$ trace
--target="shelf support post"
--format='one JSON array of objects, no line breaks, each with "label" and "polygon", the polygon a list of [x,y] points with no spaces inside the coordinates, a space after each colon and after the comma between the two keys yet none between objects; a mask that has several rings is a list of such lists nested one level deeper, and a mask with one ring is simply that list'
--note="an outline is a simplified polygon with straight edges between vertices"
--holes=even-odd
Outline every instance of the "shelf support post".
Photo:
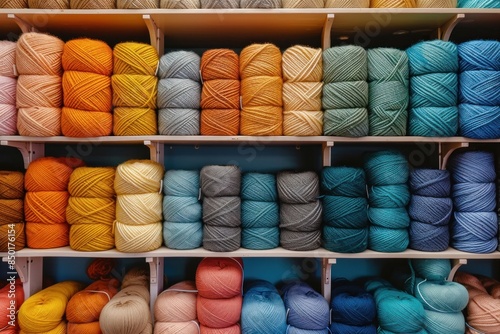
[{"label": "shelf support post", "polygon": [[163,165],[164,159],[164,145],[158,142],[148,140],[144,140],[144,145],[148,147],[150,150],[150,159]]},{"label": "shelf support post", "polygon": [[440,169],[446,169],[446,166],[449,158],[454,151],[460,148],[464,148],[469,146],[470,145],[466,142],[452,143],[446,142],[444,142],[439,144],[439,161]]},{"label": "shelf support post", "polygon": [[162,32],[151,17],[151,15],[143,15],[143,19],[144,19],[149,32],[151,45],[156,49],[159,57],[161,57],[164,53],[164,35]]},{"label": "shelf support post", "polygon": [[150,269],[150,303],[151,313],[153,317],[153,324],[154,322],[154,308],[155,302],[157,297],[163,289],[164,279],[164,259],[160,257],[147,257],[145,262],[149,263]]},{"label": "shelf support post", "polygon": [[331,150],[334,145],[334,142],[332,141],[328,141],[323,143],[322,144],[322,149],[323,155],[322,157],[323,161],[323,165],[324,167],[331,166]]},{"label": "shelf support post", "polygon": [[20,18],[14,14],[8,14],[8,18],[11,19],[13,19],[20,28],[23,33],[33,32],[37,32],[37,29],[31,24]]},{"label": "shelf support post", "polygon": [[454,259],[452,263],[453,265],[448,277],[448,281],[453,281],[455,275],[458,270],[462,265],[466,265],[467,263],[467,259]]},{"label": "shelf support post", "polygon": [[[23,288],[25,299],[29,297],[38,291],[42,290],[43,284],[43,257],[15,257],[15,271],[21,280],[23,284]],[[2,257],[3,262],[8,262],[8,257]],[[9,269],[9,272],[14,272],[14,270]]]},{"label": "shelf support post", "polygon": [[452,32],[455,27],[459,22],[465,18],[465,14],[458,14],[452,18],[442,26],[438,28],[438,38],[444,41],[449,41]]},{"label": "shelf support post", "polygon": [[44,156],[44,145],[40,143],[24,142],[20,142],[4,140],[0,141],[0,145],[4,146],[8,146],[17,148],[20,152],[23,158],[24,168],[28,167],[29,163],[38,158]]},{"label": "shelf support post", "polygon": [[324,297],[328,302],[330,305],[331,297],[331,270],[332,264],[336,264],[336,259],[331,259],[326,258],[322,259],[322,271],[321,284],[322,294]]},{"label": "shelf support post", "polygon": [[327,16],[323,27],[322,34],[322,49],[325,50],[331,47],[331,31],[335,15],[333,14],[327,14]]}]

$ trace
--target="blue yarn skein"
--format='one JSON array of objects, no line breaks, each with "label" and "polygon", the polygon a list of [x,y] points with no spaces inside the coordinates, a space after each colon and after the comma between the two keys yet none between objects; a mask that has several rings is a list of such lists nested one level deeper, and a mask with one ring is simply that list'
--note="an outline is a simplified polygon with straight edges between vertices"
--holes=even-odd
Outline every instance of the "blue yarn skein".
[{"label": "blue yarn skein", "polygon": [[369,229],[368,247],[374,251],[391,253],[392,252],[401,252],[407,249],[409,242],[409,233],[407,229],[398,229],[386,228],[374,225],[371,225]]},{"label": "blue yarn skein", "polygon": [[467,289],[459,283],[447,281],[429,281],[421,279],[416,279],[414,291],[414,295],[423,305],[424,309],[437,312],[446,313],[455,313],[463,311],[469,302],[469,295]]},{"label": "blue yarn skein", "polygon": [[412,195],[408,209],[409,216],[412,220],[437,226],[441,226],[448,225],[453,211],[453,202],[451,198],[447,197],[437,198],[439,197],[431,197],[415,195]]},{"label": "blue yarn skein", "polygon": [[458,45],[459,66],[461,71],[478,70],[483,70],[500,71],[500,41],[492,40],[474,40],[465,42]]},{"label": "blue yarn skein", "polygon": [[241,244],[242,248],[259,250],[271,249],[275,248],[279,246],[280,238],[280,230],[277,226],[275,227],[261,227],[243,228],[241,234]]},{"label": "blue yarn skein", "polygon": [[410,77],[410,104],[411,108],[434,107],[448,107],[457,105],[458,85],[458,77],[456,73],[433,73]]},{"label": "blue yarn skein", "polygon": [[496,236],[498,232],[498,224],[496,212],[454,212],[454,220],[452,225],[453,237],[455,241],[459,240],[463,241],[472,240],[487,241]]},{"label": "blue yarn skein", "polygon": [[283,298],[285,306],[288,312],[287,323],[300,329],[315,330],[323,330],[328,329],[330,312],[328,303],[323,296],[314,290],[308,285],[305,283],[296,283],[285,287]]},{"label": "blue yarn skein", "polygon": [[321,174],[321,186],[322,194],[329,195],[333,195],[351,197],[366,197],[366,179],[364,170],[362,168],[348,167],[324,167]]},{"label": "blue yarn skein", "polygon": [[256,282],[246,291],[244,295],[241,313],[241,329],[243,334],[280,333],[285,333],[286,329],[286,311],[283,301],[276,288],[268,282]]},{"label": "blue yarn skein", "polygon": [[449,197],[451,192],[451,184],[449,171],[437,169],[413,169],[410,174],[409,178],[409,182],[411,193],[414,195],[433,197]]},{"label": "blue yarn skein", "polygon": [[352,284],[334,288],[332,295],[331,307],[332,311],[331,316],[332,322],[342,323],[347,325],[362,326],[373,324],[376,318],[376,307],[374,297],[364,289],[360,287]]},{"label": "blue yarn skein", "polygon": [[369,201],[370,207],[383,208],[397,208],[406,207],[410,200],[410,192],[407,184],[395,184],[393,185],[388,185],[372,186],[368,188],[369,196]]},{"label": "blue yarn skein", "polygon": [[494,182],[486,183],[469,183],[465,182],[452,185],[452,192],[454,208],[455,211],[464,212],[479,212],[494,211],[496,206],[496,186]]},{"label": "blue yarn skein", "polygon": [[421,277],[428,280],[437,281],[443,281],[447,279],[451,271],[451,261],[447,259],[411,259],[410,262],[411,266],[415,272],[417,277]]},{"label": "blue yarn skein", "polygon": [[328,332],[328,328],[320,330],[310,330],[294,327],[296,326],[288,325],[286,330],[286,334],[331,334]]},{"label": "blue yarn skein", "polygon": [[165,196],[164,195],[163,202],[163,214],[164,220],[169,222],[186,223],[196,222],[201,221],[202,217],[202,206],[196,197]]},{"label": "blue yarn skein", "polygon": [[500,105],[500,71],[477,70],[475,71],[466,71],[461,73],[459,77],[459,101],[462,103],[467,103],[479,105],[496,106]]},{"label": "blue yarn skein", "polygon": [[242,176],[241,196],[242,200],[247,200],[269,202],[278,202],[278,196],[276,184],[276,177],[274,174],[258,173],[244,173]]},{"label": "blue yarn skein", "polygon": [[455,136],[458,130],[459,124],[459,119],[458,108],[455,106],[450,106],[448,107],[427,107],[411,108],[409,111],[409,124],[408,131],[410,136],[439,137],[446,137]]},{"label": "blue yarn skein", "polygon": [[345,253],[358,253],[366,250],[368,246],[368,235],[369,229],[367,228],[356,229],[340,228],[328,226],[323,226],[322,243],[324,248],[332,252]]},{"label": "blue yarn skein", "polygon": [[333,196],[327,195],[322,198],[323,206],[323,223],[329,226],[343,228],[365,228],[368,224],[367,210],[368,204],[367,198],[362,197],[355,197]]},{"label": "blue yarn skein", "polygon": [[496,0],[458,0],[458,8],[500,8],[500,3]]},{"label": "blue yarn skein", "polygon": [[336,322],[332,322],[330,326],[330,333],[333,334],[377,334],[377,329],[375,325],[374,324],[363,326],[354,326]]},{"label": "blue yarn skein", "polygon": [[241,204],[241,222],[243,228],[268,228],[277,227],[279,224],[279,204],[276,202],[267,202],[248,200],[243,200]]},{"label": "blue yarn skein", "polygon": [[414,76],[426,74],[456,72],[458,71],[458,48],[454,43],[437,40],[433,40],[431,41],[425,41],[414,44],[406,50],[409,62],[410,75]]},{"label": "blue yarn skein", "polygon": [[425,310],[425,327],[429,333],[438,334],[462,334],[466,332],[466,327],[464,315],[460,312],[446,313]]},{"label": "blue yarn skein", "polygon": [[163,225],[163,236],[165,244],[167,248],[184,250],[197,248],[202,245],[203,235],[203,228],[201,222],[181,223],[165,222]]},{"label": "blue yarn skein", "polygon": [[368,153],[365,157],[364,167],[367,178],[367,183],[370,185],[386,185],[407,183],[409,175],[409,168],[408,163],[404,155],[395,151],[381,151],[377,152]]},{"label": "blue yarn skein", "polygon": [[470,138],[479,139],[496,139],[500,138],[500,106],[486,106],[462,103],[458,106],[459,126],[460,135]]},{"label": "blue yarn skein", "polygon": [[370,207],[368,210],[368,218],[371,225],[374,225],[387,228],[392,228],[396,229],[407,228],[410,224],[410,218],[407,211],[405,207],[395,208],[381,208]]},{"label": "blue yarn skein", "polygon": [[199,171],[183,170],[167,170],[164,176],[163,183],[163,190],[165,195],[169,196],[194,197],[198,198],[199,196],[200,180]]},{"label": "blue yarn skein", "polygon": [[421,251],[432,252],[438,252],[446,250],[449,246],[450,240],[450,234],[448,225],[442,226],[437,226],[416,221],[412,221],[410,224],[409,235],[410,241],[409,248]]},{"label": "blue yarn skein", "polygon": [[455,183],[473,182],[478,183],[484,183],[495,182],[496,177],[495,162],[493,153],[484,151],[457,151],[452,154],[448,162],[447,169],[450,171],[452,180]]}]

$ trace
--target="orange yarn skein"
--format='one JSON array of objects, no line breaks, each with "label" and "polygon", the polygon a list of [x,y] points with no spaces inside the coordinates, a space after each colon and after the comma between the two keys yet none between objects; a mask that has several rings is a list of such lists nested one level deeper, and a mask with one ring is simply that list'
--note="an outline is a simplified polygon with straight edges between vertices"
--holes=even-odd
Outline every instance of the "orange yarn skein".
[{"label": "orange yarn skein", "polygon": [[83,161],[76,159],[59,158],[49,157],[42,157],[31,162],[25,174],[25,189],[30,192],[41,191],[63,191],[67,190],[69,181],[74,168],[83,165]]},{"label": "orange yarn skein", "polygon": [[62,247],[69,245],[69,224],[54,224],[50,225],[43,223],[32,222],[26,221],[26,225],[25,229],[26,233],[26,245],[31,248],[38,249],[44,249]]},{"label": "orange yarn skein", "polygon": [[202,109],[239,109],[240,87],[240,80],[216,79],[215,79],[204,82],[201,97],[201,105]]},{"label": "orange yarn skein", "polygon": [[10,224],[14,224],[23,221],[24,217],[23,212],[23,199],[2,199],[0,196],[0,225]]},{"label": "orange yarn skein", "polygon": [[257,107],[247,107],[242,109],[241,114],[241,118],[240,133],[243,135],[253,135],[258,136],[262,135],[275,136],[279,136],[283,134],[283,112],[281,107],[267,106],[261,106]]},{"label": "orange yarn skein", "polygon": [[67,325],[67,333],[76,334],[101,334],[102,332],[100,328],[99,320],[94,322],[86,323],[77,323],[69,322]]},{"label": "orange yarn skein", "polygon": [[200,69],[203,81],[220,79],[239,80],[239,57],[235,52],[229,49],[212,49],[204,52],[202,58],[201,57]]},{"label": "orange yarn skein", "polygon": [[62,57],[62,66],[65,71],[72,71],[87,72],[109,76],[112,74],[113,68],[113,51],[105,42],[98,40],[94,40],[86,38],[81,38],[68,41],[64,46]]},{"label": "orange yarn skein", "polygon": [[0,198],[7,199],[22,199],[24,196],[24,175],[22,172],[10,171],[0,171]]},{"label": "orange yarn skein", "polygon": [[266,43],[264,44],[253,44],[244,48],[240,54],[240,77],[243,79],[254,76],[273,76],[282,77],[282,58],[281,51],[273,44]]},{"label": "orange yarn skein", "polygon": [[242,108],[264,106],[271,106],[282,107],[282,90],[283,82],[281,77],[271,76],[254,76],[242,80],[241,84],[242,98]]},{"label": "orange yarn skein", "polygon": [[61,117],[61,130],[64,135],[70,137],[94,137],[110,135],[112,133],[113,121],[113,116],[110,112],[88,111],[64,107],[63,106]]},{"label": "orange yarn skein", "polygon": [[66,191],[35,191],[33,192],[27,192],[25,199],[25,217],[27,222],[35,222],[49,225],[58,224],[66,224],[66,208],[70,194]]},{"label": "orange yarn skein", "polygon": [[239,133],[240,123],[240,109],[203,109],[201,113],[201,117],[200,132],[203,135],[218,135],[227,136],[236,135]]},{"label": "orange yarn skein", "polygon": [[92,111],[111,112],[112,108],[112,101],[111,80],[109,76],[87,72],[73,71],[65,71],[62,78],[62,85],[64,93],[64,105],[71,108]]}]

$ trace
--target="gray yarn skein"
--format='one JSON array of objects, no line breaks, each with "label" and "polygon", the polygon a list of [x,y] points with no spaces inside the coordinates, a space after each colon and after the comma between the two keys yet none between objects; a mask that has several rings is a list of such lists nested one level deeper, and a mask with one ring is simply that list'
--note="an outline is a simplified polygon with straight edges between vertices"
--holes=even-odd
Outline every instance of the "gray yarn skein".
[{"label": "gray yarn skein", "polygon": [[240,196],[241,176],[241,172],[238,166],[232,165],[227,166],[213,165],[202,167],[200,174],[200,182],[203,195],[207,197],[234,196]]},{"label": "gray yarn skein", "polygon": [[159,109],[168,108],[181,108],[198,109],[200,108],[201,92],[201,83],[189,79],[167,78],[159,80],[158,86],[157,103]]},{"label": "gray yarn skein", "polygon": [[195,81],[200,82],[200,56],[191,51],[173,51],[175,52],[170,52],[162,56],[159,61],[158,77],[161,79],[169,78],[188,79]]},{"label": "gray yarn skein", "polygon": [[201,8],[204,9],[223,9],[240,8],[240,1],[238,0],[201,0]]},{"label": "gray yarn skein", "polygon": [[200,121],[200,111],[196,109],[170,108],[158,109],[158,130],[160,135],[199,135]]},{"label": "gray yarn skein", "polygon": [[288,250],[299,251],[308,251],[318,249],[321,245],[321,231],[317,230],[312,232],[300,232],[292,231],[285,229],[281,229],[280,238],[280,243],[282,247]]},{"label": "gray yarn skein", "polygon": [[241,226],[241,200],[239,196],[227,196],[223,197],[205,197],[203,200],[203,221],[206,225],[230,227],[237,227]]},{"label": "gray yarn skein", "polygon": [[303,204],[293,204],[281,203],[280,208],[280,228],[286,229],[291,231],[300,232],[310,232],[318,230],[321,228],[322,216],[322,203],[318,200],[314,202]]},{"label": "gray yarn skein", "polygon": [[160,8],[169,9],[198,9],[202,6],[201,5],[199,0],[161,0],[160,3]]},{"label": "gray yarn skein", "polygon": [[301,172],[288,172],[286,171],[278,173],[277,178],[277,185],[279,200],[284,203],[296,204],[305,203],[315,202],[319,196],[319,178],[317,174],[311,171]]},{"label": "gray yarn skein", "polygon": [[282,1],[280,0],[241,0],[241,8],[268,8],[266,9],[273,8],[281,8],[282,6]]},{"label": "gray yarn skein", "polygon": [[241,242],[241,228],[237,227],[231,227],[213,226],[204,224],[203,229],[203,248],[211,251],[218,252],[228,252],[235,251],[240,248]]}]

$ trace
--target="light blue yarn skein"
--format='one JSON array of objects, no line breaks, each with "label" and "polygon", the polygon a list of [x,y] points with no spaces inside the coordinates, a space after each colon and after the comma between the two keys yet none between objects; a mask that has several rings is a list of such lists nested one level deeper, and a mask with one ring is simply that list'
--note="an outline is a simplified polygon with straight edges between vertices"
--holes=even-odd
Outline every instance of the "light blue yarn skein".
[{"label": "light blue yarn skein", "polygon": [[498,218],[496,212],[455,212],[451,230],[452,240],[451,245],[455,248],[462,251],[474,253],[490,253],[496,250],[498,246],[498,240],[497,236],[498,230]]},{"label": "light blue yarn skein", "polygon": [[474,183],[484,183],[495,182],[496,176],[494,157],[493,152],[481,151],[471,151],[463,150],[461,151],[457,151],[453,153],[448,161],[447,168],[450,171],[452,180],[455,183],[473,182]]},{"label": "light blue yarn skein", "polygon": [[396,229],[386,228],[374,225],[371,225],[369,229],[368,248],[375,251],[391,253],[396,252],[401,252],[407,249],[409,244],[409,233],[407,229]]},{"label": "light blue yarn skein", "polygon": [[331,334],[328,332],[328,328],[327,328],[320,330],[310,330],[294,327],[296,326],[288,325],[286,330],[286,334]]},{"label": "light blue yarn skein", "polygon": [[283,300],[288,313],[287,318],[287,323],[292,326],[302,329],[313,330],[327,330],[329,323],[330,312],[328,303],[324,297],[313,289],[306,283],[295,283],[285,287],[284,290]]},{"label": "light blue yarn skein", "polygon": [[457,72],[459,67],[458,64],[458,48],[454,43],[437,40],[430,41],[425,41],[414,44],[406,50],[408,56],[409,62],[410,75],[414,76],[435,73],[442,73]]},{"label": "light blue yarn skein", "polygon": [[260,281],[255,283],[245,292],[241,312],[241,326],[242,334],[252,334],[271,333],[284,334],[286,330],[286,311],[283,301],[276,288],[268,282]]},{"label": "light blue yarn skein", "polygon": [[437,226],[416,221],[410,221],[409,235],[410,241],[409,248],[422,251],[431,252],[439,252],[448,249],[450,242],[450,234],[448,225],[442,226]]},{"label": "light blue yarn skein", "polygon": [[170,196],[188,196],[199,197],[199,189],[200,185],[199,180],[199,171],[181,170],[167,170],[164,176],[163,183],[163,190],[165,195]]},{"label": "light blue yarn skein", "polygon": [[486,106],[462,103],[458,107],[459,125],[460,125],[459,129],[460,135],[470,138],[479,139],[496,139],[500,138],[500,106]]},{"label": "light blue yarn skein", "polygon": [[403,207],[397,208],[381,208],[369,207],[368,210],[368,218],[371,225],[374,225],[387,228],[396,228],[394,229],[407,228],[410,224],[410,218],[408,214],[407,209]]},{"label": "light blue yarn skein", "polygon": [[460,312],[446,313],[425,310],[425,326],[428,332],[434,334],[462,334],[466,332],[466,327],[464,315]]},{"label": "light blue yarn skein", "polygon": [[455,106],[448,107],[427,107],[413,108],[409,109],[409,115],[408,134],[411,136],[438,137],[448,137],[455,136],[457,133],[459,125],[459,109]]},{"label": "light blue yarn skein", "polygon": [[405,184],[390,184],[388,185],[370,186],[368,189],[370,207],[381,208],[397,208],[406,207],[410,200],[410,194],[409,187]]},{"label": "light blue yarn skein", "polygon": [[466,212],[479,212],[494,211],[496,206],[496,186],[494,182],[486,183],[473,183],[465,182],[452,185],[452,192],[454,208],[455,211]]},{"label": "light blue yarn skein", "polygon": [[500,105],[500,71],[477,70],[475,71],[465,71],[460,74],[459,79],[459,101],[462,103],[466,103],[479,105],[496,106]]},{"label": "light blue yarn skein", "polygon": [[500,41],[492,40],[473,40],[471,41],[464,42],[458,45],[458,51],[460,70],[462,71],[477,70],[483,70],[500,71]]},{"label": "light blue yarn skein", "polygon": [[451,192],[451,185],[450,174],[448,170],[434,169],[416,168],[411,171],[409,179],[410,190],[412,194],[416,195],[434,197],[449,197]]},{"label": "light blue yarn skein", "polygon": [[270,228],[279,226],[279,206],[277,202],[263,202],[257,201],[243,200],[241,204],[241,222],[243,228]]},{"label": "light blue yarn skein", "polygon": [[323,226],[322,242],[324,248],[332,252],[345,253],[357,253],[365,251],[368,246],[368,234],[369,230],[368,228],[354,229],[330,227],[331,226]]},{"label": "light blue yarn skein", "polygon": [[367,227],[368,223],[367,210],[368,204],[367,199],[363,197],[353,197],[337,196],[325,195],[322,200],[323,206],[323,223],[329,226],[344,228],[350,228],[354,229]]},{"label": "light blue yarn skein", "polygon": [[467,289],[462,285],[458,283],[450,281],[428,281],[421,279],[416,279],[415,282],[414,295],[422,304],[425,310],[444,313],[455,313],[460,312],[466,308],[469,300],[469,295]]},{"label": "light blue yarn skein", "polygon": [[201,222],[185,223],[181,223],[163,222],[163,236],[165,244],[167,248],[184,250],[191,249],[199,248],[202,244],[203,236],[203,228]]},{"label": "light blue yarn skein", "polygon": [[247,249],[262,250],[275,248],[279,246],[280,238],[280,231],[279,227],[263,227],[261,228],[243,228],[241,234],[241,246]]},{"label": "light blue yarn skein", "polygon": [[450,221],[453,209],[453,203],[450,197],[445,197],[441,198],[435,197],[422,196],[416,195],[412,195],[408,209],[408,212],[411,219],[421,222],[438,226],[448,225],[449,221]]},{"label": "light blue yarn skein", "polygon": [[163,217],[165,221],[180,223],[188,223],[201,221],[202,215],[202,206],[196,197],[165,196],[164,195],[163,202]]},{"label": "light blue yarn skein", "polygon": [[435,281],[443,281],[447,279],[452,269],[451,265],[451,261],[448,259],[411,259],[410,263],[417,276],[428,280]]},{"label": "light blue yarn skein", "polygon": [[410,104],[411,108],[436,107],[447,107],[456,106],[458,93],[458,77],[456,73],[432,73],[410,77]]},{"label": "light blue yarn skein", "polygon": [[366,197],[366,179],[364,170],[362,168],[348,167],[324,167],[321,174],[321,186],[322,194],[329,195],[333,195],[351,197]]},{"label": "light blue yarn skein", "polygon": [[378,152],[368,153],[365,157],[364,167],[367,179],[367,184],[372,185],[381,185],[402,184],[407,182],[409,175],[409,165],[404,155],[395,151],[380,151]]},{"label": "light blue yarn skein", "polygon": [[269,202],[276,202],[278,199],[276,184],[276,177],[274,174],[258,173],[244,173],[242,176],[241,196],[242,200],[247,200]]}]

